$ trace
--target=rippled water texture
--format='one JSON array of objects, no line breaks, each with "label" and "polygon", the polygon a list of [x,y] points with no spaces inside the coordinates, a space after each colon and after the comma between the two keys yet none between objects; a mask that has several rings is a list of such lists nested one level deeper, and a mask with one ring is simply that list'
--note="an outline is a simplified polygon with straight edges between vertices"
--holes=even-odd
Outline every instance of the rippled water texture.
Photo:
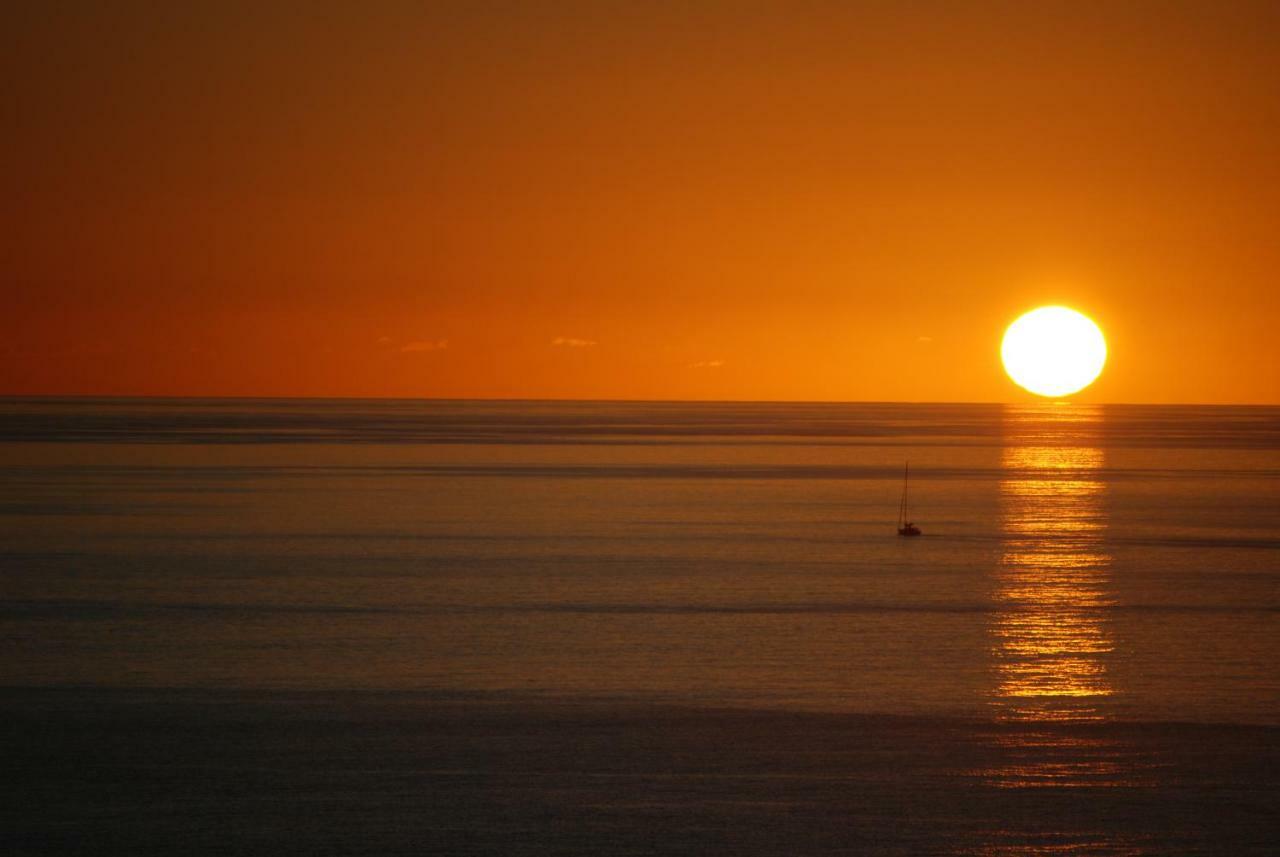
[{"label": "rippled water texture", "polygon": [[[1216,407],[287,401],[9,400],[0,402],[2,577],[0,682],[9,713],[39,711],[43,730],[13,733],[43,771],[107,747],[138,749],[139,722],[220,724],[235,711],[264,755],[279,754],[279,789],[304,792],[317,771],[356,779],[342,799],[410,836],[369,833],[368,853],[413,852],[423,842],[450,853],[523,853],[511,842],[525,829],[527,852],[738,853],[1267,853],[1276,785],[1267,754],[1280,719],[1280,409]],[[169,747],[191,783],[216,782],[212,758],[243,774],[251,759],[204,733]],[[273,729],[321,709],[347,739],[302,730],[280,745]],[[292,826],[267,843],[268,812],[236,842],[249,851],[304,839]],[[915,540],[895,535],[904,463],[910,461]],[[112,811],[87,796],[66,815],[131,819],[142,798]],[[390,795],[372,763],[419,777],[421,791]],[[193,799],[208,812],[252,812],[211,785]],[[97,770],[134,772],[120,795],[148,779],[109,753]],[[30,833],[48,851],[69,828],[51,821]],[[658,813],[670,836],[644,839]],[[47,777],[50,795],[65,792],[63,775]]]}]

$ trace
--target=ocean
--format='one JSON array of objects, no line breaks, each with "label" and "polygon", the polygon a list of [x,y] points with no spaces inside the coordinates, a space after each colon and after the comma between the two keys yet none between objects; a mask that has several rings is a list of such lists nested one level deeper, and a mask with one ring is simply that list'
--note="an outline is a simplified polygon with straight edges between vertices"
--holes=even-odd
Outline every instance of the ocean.
[{"label": "ocean", "polygon": [[[236,854],[1257,854],[1280,851],[1280,407],[741,403],[12,398],[0,400],[0,676],[7,853]],[[923,536],[903,539],[895,531],[909,461],[909,511]]]}]

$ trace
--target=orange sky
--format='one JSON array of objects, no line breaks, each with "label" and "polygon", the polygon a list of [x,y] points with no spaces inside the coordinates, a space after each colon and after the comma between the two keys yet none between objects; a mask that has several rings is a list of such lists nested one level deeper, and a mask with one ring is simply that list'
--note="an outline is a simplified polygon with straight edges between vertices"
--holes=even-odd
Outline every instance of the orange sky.
[{"label": "orange sky", "polygon": [[1094,316],[1109,337],[1111,362],[1082,401],[1280,403],[1280,180],[1280,7],[1272,3],[572,3],[425,4],[181,4],[37,4],[1,12],[7,44],[0,56],[5,108],[0,393],[1016,401],[1027,397],[1003,375],[997,350],[1004,325],[1034,305],[1063,302]]}]

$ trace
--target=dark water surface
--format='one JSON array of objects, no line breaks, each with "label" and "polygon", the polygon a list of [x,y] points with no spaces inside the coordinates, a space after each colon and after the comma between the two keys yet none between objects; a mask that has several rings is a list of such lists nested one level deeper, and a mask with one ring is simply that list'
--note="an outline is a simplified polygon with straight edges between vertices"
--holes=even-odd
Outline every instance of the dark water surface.
[{"label": "dark water surface", "polygon": [[[0,399],[0,640],[0,699],[8,793],[0,816],[18,853],[895,854],[1276,854],[1280,711],[1280,409],[1213,407]],[[903,462],[910,459],[917,540],[894,536]]]}]

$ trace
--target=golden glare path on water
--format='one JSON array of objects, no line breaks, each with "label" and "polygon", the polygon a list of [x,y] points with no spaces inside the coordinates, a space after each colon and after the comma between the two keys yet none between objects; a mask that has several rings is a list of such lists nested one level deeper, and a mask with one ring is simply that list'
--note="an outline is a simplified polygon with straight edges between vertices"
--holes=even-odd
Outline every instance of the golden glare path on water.
[{"label": "golden glare path on water", "polygon": [[1107,522],[1102,504],[1104,487],[1096,475],[1103,463],[1102,449],[1080,446],[1017,446],[1004,449],[1003,464],[1006,475],[1001,484],[1003,543],[996,598],[1000,610],[995,632],[998,644],[999,699],[1006,703],[1001,716],[1014,720],[1098,720],[1097,698],[1112,694],[1101,657],[1113,649],[1102,620],[1102,611],[1108,604],[1106,589],[1110,559],[1100,542]]},{"label": "golden glare path on water", "polygon": [[1106,460],[1098,437],[1103,417],[1100,407],[1057,403],[1033,406],[1011,406],[1007,409],[1000,495],[1002,548],[994,574],[994,613],[991,621],[992,703],[997,721],[1011,728],[997,733],[996,740],[1008,754],[1004,766],[985,772],[987,781],[999,787],[1109,787],[1135,784],[1138,765],[1125,748],[1100,732],[1070,728],[1100,724],[1112,719],[1105,702],[1116,693],[1106,662],[1115,646],[1107,615],[1114,602],[1109,590],[1111,558],[1104,541],[1108,527],[1107,487],[1101,475]]}]

